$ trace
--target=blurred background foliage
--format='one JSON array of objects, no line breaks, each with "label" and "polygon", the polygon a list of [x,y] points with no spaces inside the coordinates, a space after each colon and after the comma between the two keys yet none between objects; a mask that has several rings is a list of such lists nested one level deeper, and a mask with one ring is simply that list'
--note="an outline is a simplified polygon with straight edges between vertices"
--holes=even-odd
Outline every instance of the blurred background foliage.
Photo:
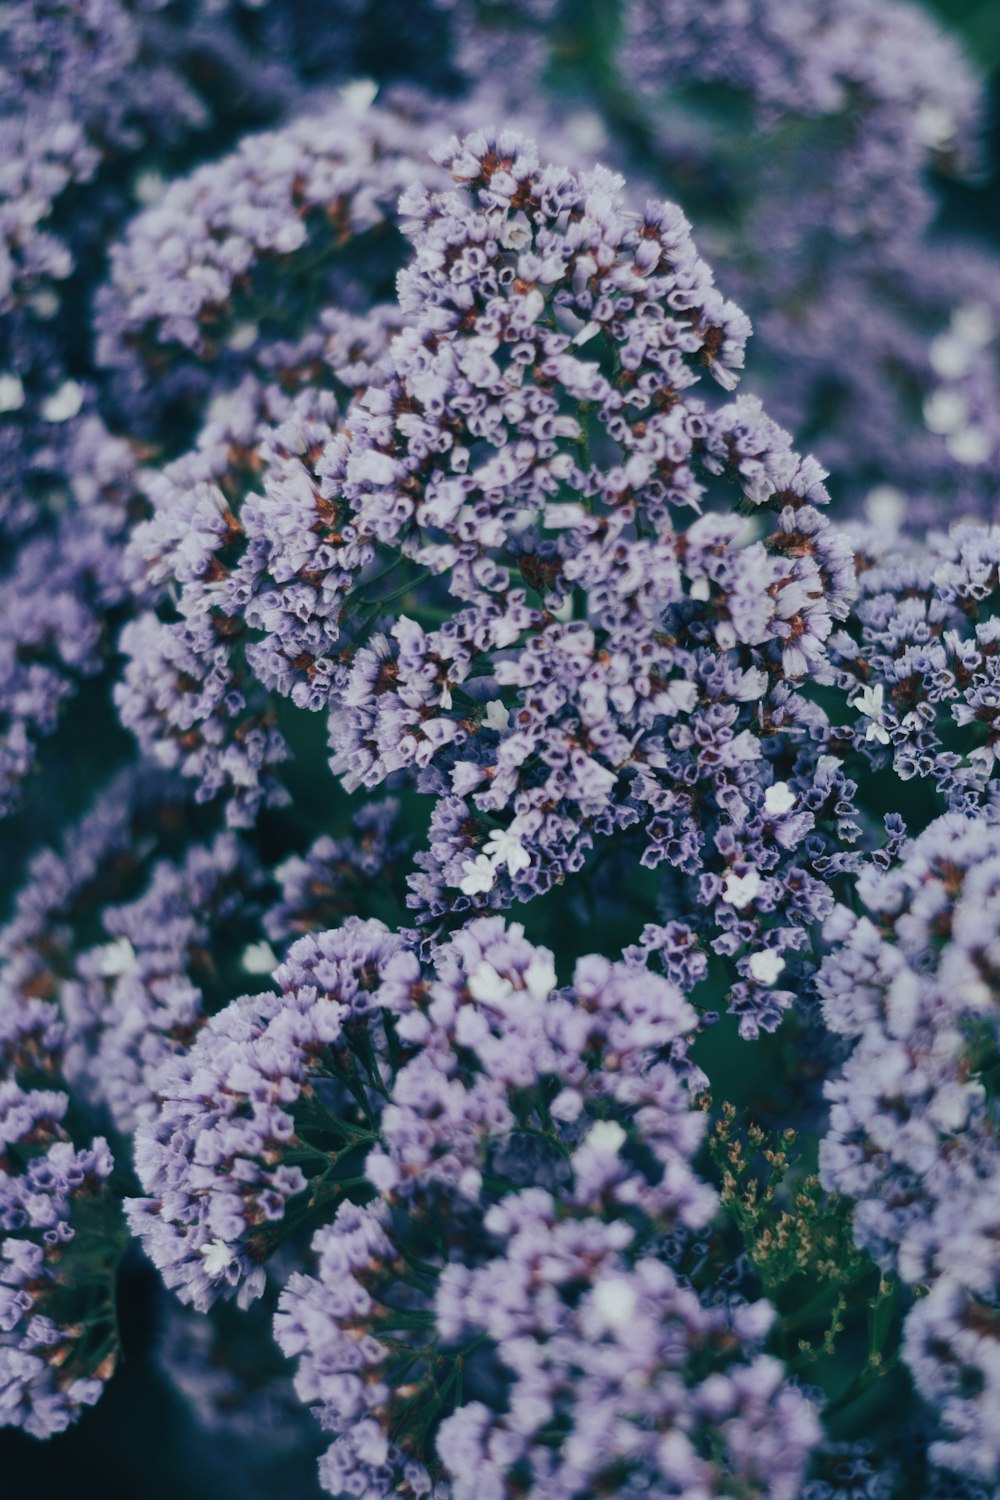
[{"label": "blurred background foliage", "polygon": [[935,0],[928,8],[964,39],[971,55],[986,72],[994,72],[1000,65],[1000,7],[995,0]]}]

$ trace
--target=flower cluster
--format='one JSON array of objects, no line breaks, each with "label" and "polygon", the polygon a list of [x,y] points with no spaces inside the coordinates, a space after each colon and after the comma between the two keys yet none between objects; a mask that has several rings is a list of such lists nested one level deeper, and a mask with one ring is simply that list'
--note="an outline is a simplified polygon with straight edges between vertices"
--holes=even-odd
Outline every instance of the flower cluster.
[{"label": "flower cluster", "polygon": [[129,1220],[169,1287],[201,1311],[236,1291],[243,1306],[264,1292],[266,1260],[288,1228],[283,1222],[291,1199],[305,1212],[340,1195],[356,1167],[359,1150],[372,1139],[368,1117],[366,1064],[377,1082],[377,1050],[365,1019],[381,1015],[372,997],[384,969],[403,946],[380,922],[349,920],[343,927],[301,940],[277,974],[283,993],[250,995],[232,1003],[207,1022],[193,1046],[165,1067],[157,1081],[157,1110],[135,1133],[135,1159],[142,1186],[153,1196],[128,1203]]},{"label": "flower cluster", "polygon": [[281,94],[259,77],[257,90],[224,86],[228,70],[246,71],[228,16],[204,28],[185,6],[158,17],[119,0],[17,0],[6,8],[0,36],[0,455],[0,531],[20,540],[5,552],[0,578],[0,817],[14,808],[37,755],[37,740],[52,733],[81,676],[95,675],[108,661],[126,591],[122,559],[140,453],[136,400],[122,413],[103,400],[86,317],[79,314],[104,266],[106,242],[138,200],[156,191],[157,172],[171,153],[186,151],[208,126],[254,119],[253,98],[265,118]]},{"label": "flower cluster", "polygon": [[997,594],[1000,577],[1000,532],[994,526],[955,525],[947,535],[935,534],[923,548],[904,541],[887,542],[877,533],[860,540],[859,596],[846,629],[830,637],[830,655],[855,716],[835,733],[863,751],[876,769],[888,764],[902,781],[918,778],[928,781],[947,807],[974,813],[995,799],[993,769],[1000,746],[1000,676],[994,668],[1000,633],[997,617]]},{"label": "flower cluster", "polygon": [[[720,297],[677,209],[626,210],[616,178],[542,167],[528,142],[505,136],[452,142],[442,160],[461,190],[442,195],[411,188],[403,205],[416,259],[400,278],[401,328],[388,316],[382,364],[371,333],[364,350],[372,383],[342,419],[310,389],[292,401],[249,387],[153,491],[155,512],[133,543],[148,585],[177,580],[182,621],[143,615],[122,636],[129,663],[118,700],[124,721],[160,759],[198,778],[200,797],[225,792],[231,820],[242,824],[283,794],[269,767],[286,752],[263,699],[251,711],[251,683],[329,716],[334,770],[349,790],[403,774],[436,798],[429,842],[410,899],[425,924],[541,893],[580,868],[596,837],[640,825],[648,834],[641,861],[705,875],[703,893],[728,931],[738,910],[755,903],[763,915],[797,907],[739,983],[748,1025],[774,1024],[784,1002],[769,994],[796,926],[824,900],[814,875],[798,866],[765,880],[828,804],[843,809],[846,792],[802,762],[802,793],[776,781],[763,759],[821,742],[813,715],[790,689],[823,665],[826,637],[847,611],[853,587],[849,550],[820,514],[824,478],[749,397],[715,407],[690,393],[705,368],[728,388],[743,359],[746,319]],[[775,519],[762,538],[723,508],[740,499]],[[323,360],[333,366],[358,334],[341,319]],[[403,598],[402,612],[385,632],[388,602]],[[712,850],[703,807],[717,809]],[[747,924],[726,950],[741,948],[755,931]]]},{"label": "flower cluster", "polygon": [[205,1019],[207,990],[209,1003],[229,960],[242,953],[260,927],[251,917],[261,898],[262,877],[253,860],[232,835],[221,835],[208,846],[193,845],[179,866],[164,861],[153,867],[144,893],[128,904],[104,906],[101,920],[107,940],[77,954],[73,976],[60,986],[60,1006],[66,1022],[66,1072],[75,1086],[106,1106],[118,1130],[131,1132],[139,1115],[150,1110],[157,1072],[172,1055],[188,1047]]},{"label": "flower cluster", "polygon": [[[702,222],[716,221],[717,264],[754,318],[770,407],[782,422],[814,434],[817,451],[855,507],[874,493],[873,503],[905,507],[917,524],[936,521],[945,495],[964,510],[993,514],[997,471],[997,280],[992,259],[965,244],[929,244],[924,232],[935,208],[933,177],[968,170],[976,161],[981,112],[977,79],[954,41],[917,7],[860,0],[786,5],[770,0],[749,6],[681,0],[646,0],[628,7],[619,64],[622,80],[647,96],[636,122],[656,171],[669,183],[682,182]],[[691,126],[678,128],[678,96],[689,99],[692,89],[704,108]],[[914,421],[914,397],[925,419]]]},{"label": "flower cluster", "polygon": [[114,1369],[116,1349],[113,1302],[108,1281],[108,1226],[120,1215],[105,1186],[114,1165],[106,1142],[100,1137],[84,1148],[75,1147],[63,1124],[69,1102],[65,1094],[49,1090],[24,1090],[12,1081],[0,1081],[0,1426],[17,1426],[38,1438],[64,1430],[82,1408],[94,1404]]},{"label": "flower cluster", "polygon": [[304,933],[336,926],[345,916],[366,914],[375,909],[388,890],[399,892],[410,842],[400,826],[400,805],[396,799],[387,798],[381,802],[365,804],[353,815],[354,835],[340,839],[325,835],[314,841],[303,855],[290,856],[273,871],[282,891],[279,901],[268,908],[263,921],[270,941],[281,943]]},{"label": "flower cluster", "polygon": [[[806,200],[789,207],[799,218],[799,234],[814,240],[824,232],[863,248],[921,228],[932,211],[923,179],[934,163],[970,156],[981,105],[977,83],[958,46],[915,6],[869,0],[842,0],[833,7],[811,0],[791,10],[779,0],[761,0],[753,7],[712,0],[700,7],[689,0],[643,0],[629,8],[622,63],[632,81],[651,93],[690,82],[722,83],[748,97],[756,127],[777,135],[800,121],[802,160],[783,163],[786,185],[790,171],[802,170]],[[807,177],[807,152],[815,152],[817,138],[831,155],[830,173],[816,173],[815,155],[808,158],[814,175]],[[788,247],[788,217],[769,227],[775,245]],[[833,125],[850,115],[852,121],[844,143]],[[754,242],[756,251],[771,247],[766,239]],[[808,130],[816,122],[824,122],[825,131]]]},{"label": "flower cluster", "polygon": [[[363,275],[388,289],[396,261],[372,245],[404,185],[434,172],[422,143],[433,105],[427,97],[364,124],[366,85],[349,89],[341,106],[318,105],[328,124],[316,133],[313,119],[266,139],[252,137],[236,154],[167,190],[165,174],[246,128],[283,117],[303,104],[302,83],[344,78],[348,61],[389,18],[385,0],[326,19],[329,36],[322,49],[299,6],[133,5],[117,0],[14,0],[0,33],[0,474],[0,530],[25,539],[0,571],[0,816],[15,807],[41,737],[52,734],[80,679],[106,665],[125,588],[122,576],[124,529],[143,503],[138,469],[155,444],[174,449],[195,395],[254,363],[268,332],[280,343],[311,322],[319,288],[329,284],[329,255],[357,235],[364,241]],[[273,732],[248,752],[258,766],[277,753]],[[357,254],[340,267],[342,293],[359,273]],[[79,513],[102,490],[114,511]],[[135,227],[115,244],[123,219],[145,203]],[[109,240],[112,246],[110,283],[99,287]],[[85,307],[97,291],[93,336]],[[270,291],[278,305],[257,308]],[[182,356],[197,345],[199,363]],[[222,338],[217,360],[207,347]]]},{"label": "flower cluster", "polygon": [[[156,1300],[155,1358],[192,1412],[182,1440],[220,1500],[284,1495],[328,1494],[437,1500],[983,1500],[1000,1482],[998,995],[1000,984],[1000,685],[997,657],[1000,284],[989,240],[954,239],[957,201],[974,202],[981,90],[957,44],[906,0],[640,0],[610,7],[557,0],[12,0],[0,20],[0,1175],[0,1425],[48,1437],[97,1401],[119,1353],[116,1283]],[[751,326],[757,324],[760,385],[739,393]],[[940,180],[964,172],[968,183],[940,206]]]},{"label": "flower cluster", "polygon": [[[363,1172],[379,1196],[368,1206],[345,1202],[315,1240],[317,1276],[292,1275],[275,1320],[279,1346],[301,1359],[296,1387],[338,1437],[320,1468],[330,1493],[427,1494],[447,1475],[453,1496],[585,1493],[611,1477],[681,1495],[735,1470],[748,1493],[792,1497],[816,1431],[812,1408],[783,1382],[780,1364],[755,1354],[773,1316],[766,1303],[725,1310],[706,1308],[651,1251],[670,1226],[701,1227],[712,1213],[715,1195],[691,1173],[690,1160],[705,1128],[669,1055],[681,1056],[694,1013],[667,981],[591,956],[578,962],[570,989],[557,990],[551,956],[495,917],[472,921],[437,954],[432,973],[422,977],[408,954],[388,969],[379,1001],[390,1009],[404,1060],[389,1085]],[[693,1386],[684,1371],[703,1355],[705,1375]]]},{"label": "flower cluster", "polygon": [[176,790],[160,780],[126,773],[114,779],[85,816],[67,831],[60,850],[44,849],[33,856],[10,918],[0,932],[0,1076],[47,1086],[62,1076],[68,1031],[61,1005],[62,986],[72,977],[83,931],[103,902],[119,900],[145,863],[151,847],[177,810]]},{"label": "flower cluster", "polygon": [[370,288],[390,287],[401,249],[393,230],[399,196],[408,184],[437,175],[427,155],[425,128],[402,109],[372,108],[369,94],[350,89],[319,117],[311,113],[277,131],[245,138],[233,153],[176,182],[130,226],[127,235],[113,248],[110,277],[97,302],[97,357],[101,365],[118,371],[132,407],[145,380],[155,385],[151,396],[162,414],[164,402],[202,400],[214,380],[233,385],[233,375],[258,367],[262,349],[308,330],[319,307],[335,300],[336,275],[362,274]]},{"label": "flower cluster", "polygon": [[[115,614],[129,593],[122,553],[128,528],[134,454],[127,443],[111,436],[97,417],[77,423],[71,440],[59,449],[59,461],[79,470],[70,487],[76,509],[62,516],[54,527],[29,534],[12,556],[12,565],[0,579],[0,818],[21,801],[24,780],[35,764],[39,740],[55,731],[63,704],[83,679],[101,672],[114,637]],[[87,525],[79,526],[81,512]]]},{"label": "flower cluster", "polygon": [[[293,509],[271,521],[295,556],[296,572],[277,564],[275,574],[298,590],[287,606],[296,610],[304,642],[316,646],[312,617],[322,598],[324,543],[312,515],[315,455],[330,438],[341,404],[353,386],[371,380],[399,318],[388,308],[363,320],[331,310],[320,319],[320,328],[295,343],[278,343],[261,358],[261,375],[245,375],[233,391],[215,398],[192,450],[141,480],[151,514],[132,534],[128,567],[134,592],[150,602],[123,630],[120,643],[127,667],[115,695],[121,719],[152,758],[197,780],[199,799],[225,796],[229,821],[238,827],[252,824],[262,805],[280,805],[287,795],[276,770],[289,755],[272,706],[247,657],[253,643],[230,598],[233,561],[266,554],[255,487],[270,480]],[[171,585],[179,585],[179,598],[170,599]]]},{"label": "flower cluster", "polygon": [[1000,1390],[995,1382],[1000,1266],[996,1245],[997,1110],[993,1081],[998,1047],[995,1002],[1000,956],[1000,837],[993,826],[952,812],[936,820],[903,850],[897,867],[864,875],[857,884],[865,915],[838,908],[825,929],[832,948],[818,976],[826,1023],[856,1041],[841,1074],[826,1086],[833,1106],[820,1160],[825,1183],[853,1200],[856,1238],[906,1282],[931,1287],[907,1318],[904,1352],[919,1390],[940,1410],[946,1437],[931,1450],[936,1460],[989,1480],[1000,1471],[996,1418]]}]

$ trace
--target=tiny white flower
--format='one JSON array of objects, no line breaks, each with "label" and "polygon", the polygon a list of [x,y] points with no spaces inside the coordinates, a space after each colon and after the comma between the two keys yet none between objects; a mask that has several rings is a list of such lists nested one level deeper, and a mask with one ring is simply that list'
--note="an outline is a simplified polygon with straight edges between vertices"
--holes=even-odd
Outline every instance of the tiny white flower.
[{"label": "tiny white flower", "polygon": [[467,980],[467,987],[473,999],[486,1005],[502,1005],[513,992],[513,986],[507,978],[500,975],[488,961],[482,960]]},{"label": "tiny white flower", "polygon": [[917,108],[914,114],[914,122],[917,134],[922,143],[932,149],[943,149],[954,139],[957,128],[957,122],[954,112],[944,104],[926,101]]},{"label": "tiny white flower", "polygon": [[518,837],[506,829],[498,829],[491,833],[484,846],[484,852],[490,859],[494,866],[505,864],[512,875],[530,867],[531,859]]},{"label": "tiny white flower", "polygon": [[796,799],[795,795],[784,781],[777,781],[767,788],[764,799],[764,805],[766,812],[772,815],[781,815],[789,811],[794,807]]},{"label": "tiny white flower", "polygon": [[991,307],[986,302],[970,302],[959,305],[952,314],[951,326],[955,335],[974,348],[983,348],[992,342],[996,335],[997,330]]},{"label": "tiny white flower", "polygon": [[567,134],[577,148],[583,153],[597,155],[607,146],[607,132],[604,122],[598,113],[592,110],[580,110],[569,117],[563,124]]},{"label": "tiny white flower", "polygon": [[599,1121],[592,1126],[583,1143],[597,1154],[604,1156],[616,1156],[627,1139],[626,1131],[615,1121]]},{"label": "tiny white flower", "polygon": [[396,474],[397,464],[390,455],[371,448],[352,455],[348,464],[348,479],[353,483],[368,483],[378,486],[392,484]]},{"label": "tiny white flower", "polygon": [[219,1238],[199,1247],[199,1254],[203,1258],[205,1271],[208,1276],[215,1277],[223,1275],[234,1257],[229,1246]]},{"label": "tiny white flower", "polygon": [[136,955],[131,943],[125,936],[113,941],[97,951],[99,970],[102,977],[109,978],[117,977],[136,968]]},{"label": "tiny white flower", "polygon": [[594,1288],[594,1305],[607,1329],[616,1330],[624,1328],[630,1324],[634,1318],[638,1305],[638,1296],[633,1286],[625,1278],[613,1278],[599,1281]]},{"label": "tiny white flower", "polygon": [[60,308],[60,298],[52,287],[43,287],[27,300],[31,309],[37,318],[47,321],[55,317]]},{"label": "tiny white flower", "polygon": [[928,1119],[942,1131],[953,1134],[963,1129],[967,1122],[970,1106],[978,1101],[974,1084],[971,1091],[957,1081],[936,1088],[927,1110]]},{"label": "tiny white flower", "polygon": [[[734,369],[724,366],[714,359],[710,359],[706,362],[716,382],[726,391],[734,391],[740,380],[740,369]],[[742,354],[739,361],[742,363]]]},{"label": "tiny white flower", "polygon": [[752,955],[749,960],[749,969],[752,976],[758,983],[766,985],[773,985],[785,966],[785,960],[781,955],[772,950],[763,950]]},{"label": "tiny white flower", "polygon": [[929,430],[942,435],[955,433],[961,430],[967,425],[969,416],[968,404],[964,396],[958,391],[943,387],[937,389],[928,395],[923,404],[924,421]]},{"label": "tiny white flower", "polygon": [[259,942],[248,944],[243,952],[241,962],[244,971],[254,975],[269,974],[278,966],[278,959],[270,945],[267,941],[263,940]]},{"label": "tiny white flower", "polygon": [[374,1187],[381,1193],[390,1193],[397,1187],[400,1177],[399,1169],[390,1157],[377,1150],[371,1151],[365,1161],[365,1175]]},{"label": "tiny white flower", "polygon": [[156,202],[162,195],[166,187],[166,181],[163,175],[155,170],[146,170],[138,174],[134,180],[133,187],[134,196],[139,203],[147,207]]},{"label": "tiny white flower", "polygon": [[547,466],[549,475],[556,480],[568,480],[573,471],[574,463],[572,454],[567,452],[554,454]]},{"label": "tiny white flower", "polygon": [[551,956],[540,949],[523,975],[524,988],[531,997],[540,1003],[548,998],[558,981]]},{"label": "tiny white flower", "polygon": [[750,668],[740,674],[738,683],[734,695],[741,701],[749,702],[762,698],[766,693],[768,686],[767,674],[761,668]]},{"label": "tiny white flower", "polygon": [[221,393],[212,399],[207,408],[207,420],[209,424],[225,424],[235,416],[238,410],[238,400],[230,393]]},{"label": "tiny white flower", "polygon": [[358,114],[364,114],[374,101],[378,93],[378,84],[370,78],[359,78],[345,85],[339,90],[340,96],[344,104],[351,113]]},{"label": "tiny white flower", "polygon": [[67,380],[41,404],[41,414],[44,420],[55,423],[60,423],[71,419],[78,414],[82,406],[84,395],[82,386],[74,380]]},{"label": "tiny white flower", "polygon": [[749,546],[754,542],[763,539],[768,528],[760,514],[753,514],[743,518],[733,518],[743,520],[739,531],[733,539],[732,545],[736,548],[741,549]]},{"label": "tiny white flower", "polygon": [[500,241],[504,248],[518,251],[527,249],[531,245],[532,235],[530,226],[525,215],[519,214],[513,219],[506,221],[500,229]]},{"label": "tiny white flower", "polygon": [[897,527],[904,517],[906,506],[905,497],[901,491],[891,485],[881,485],[873,488],[866,497],[865,504],[868,517],[872,524],[893,529]]},{"label": "tiny white flower", "polygon": [[950,455],[958,462],[971,466],[978,466],[987,462],[993,452],[993,442],[987,430],[981,426],[971,425],[946,437],[946,446]]},{"label": "tiny white flower", "polygon": [[710,584],[708,579],[704,577],[699,577],[692,582],[689,591],[690,597],[695,600],[704,602],[708,601],[710,594]]},{"label": "tiny white flower", "polygon": [[259,335],[258,325],[250,321],[238,324],[234,327],[227,340],[227,347],[236,352],[243,352],[253,347]]},{"label": "tiny white flower", "polygon": [[597,321],[590,321],[581,328],[571,340],[571,344],[577,348],[588,342],[600,332],[601,326]]},{"label": "tiny white flower", "polygon": [[0,412],[8,412],[20,409],[24,403],[24,391],[22,382],[16,374],[5,373],[0,375]]},{"label": "tiny white flower", "polygon": [[859,712],[867,717],[879,718],[883,712],[884,694],[884,687],[881,683],[873,687],[867,686],[861,688],[851,704]]},{"label": "tiny white flower", "polygon": [[465,894],[471,896],[491,890],[495,883],[495,865],[484,855],[480,854],[473,860],[464,861],[463,868],[464,873],[458,888]]},{"label": "tiny white flower", "polygon": [[485,714],[482,723],[488,729],[500,733],[504,732],[509,728],[510,720],[510,712],[501,699],[487,701]]},{"label": "tiny white flower", "polygon": [[550,530],[575,528],[584,525],[589,519],[589,514],[584,506],[576,502],[546,504],[543,514],[543,525]]},{"label": "tiny white flower", "polygon": [[956,379],[965,375],[971,367],[975,354],[974,346],[951,330],[935,337],[929,346],[928,351],[930,362],[936,373],[945,379]]},{"label": "tiny white flower", "polygon": [[549,1111],[553,1118],[564,1122],[571,1123],[577,1119],[583,1110],[583,1101],[579,1093],[574,1089],[564,1089],[558,1094],[549,1107]]},{"label": "tiny white flower", "polygon": [[858,712],[872,721],[866,729],[866,741],[874,739],[883,744],[890,744],[890,735],[882,723],[884,708],[884,686],[878,683],[875,687],[867,686],[862,688],[851,704]]},{"label": "tiny white flower", "polygon": [[738,876],[731,872],[726,875],[722,900],[738,909],[744,909],[760,892],[761,880],[759,873],[754,869],[750,869],[744,876]]},{"label": "tiny white flower", "polygon": [[666,683],[661,690],[657,692],[652,700],[659,712],[671,715],[693,711],[697,698],[698,691],[697,684],[679,679],[675,679]]}]

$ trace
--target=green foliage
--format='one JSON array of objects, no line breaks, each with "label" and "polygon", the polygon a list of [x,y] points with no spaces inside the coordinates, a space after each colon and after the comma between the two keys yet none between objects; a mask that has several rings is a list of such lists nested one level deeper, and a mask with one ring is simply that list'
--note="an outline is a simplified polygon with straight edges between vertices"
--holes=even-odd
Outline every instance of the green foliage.
[{"label": "green foliage", "polygon": [[[882,1275],[870,1257],[853,1243],[850,1205],[838,1195],[824,1190],[817,1173],[806,1171],[796,1147],[797,1132],[790,1128],[770,1132],[727,1102],[722,1105],[709,1138],[709,1154],[718,1173],[721,1202],[766,1293],[780,1312],[773,1336],[777,1352],[799,1371],[824,1359],[827,1367],[815,1373],[820,1382],[841,1387],[826,1410],[829,1417],[854,1401],[896,1364],[903,1288],[896,1278]],[[846,1360],[851,1370],[846,1387],[838,1377]],[[850,1346],[842,1352],[842,1339]]]},{"label": "green foliage", "polygon": [[995,0],[934,0],[929,8],[962,37],[972,57],[986,69],[995,69],[1000,63],[1000,7]]}]

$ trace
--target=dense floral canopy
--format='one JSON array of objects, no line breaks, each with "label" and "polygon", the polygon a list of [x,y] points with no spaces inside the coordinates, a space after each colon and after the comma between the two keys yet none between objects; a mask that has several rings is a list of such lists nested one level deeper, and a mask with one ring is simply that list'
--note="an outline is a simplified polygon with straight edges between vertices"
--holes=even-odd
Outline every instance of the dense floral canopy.
[{"label": "dense floral canopy", "polygon": [[987,173],[982,83],[952,37],[904,0],[627,0],[605,7],[541,1],[12,0],[0,24],[0,833],[6,881],[0,940],[0,1426],[49,1439],[135,1378],[121,1307],[144,1301],[149,1359],[191,1411],[178,1470],[150,1495],[403,1497],[407,1500],[988,1500],[1000,1484],[1000,1210],[997,1206],[1000,952],[1000,418],[1000,260],[939,212],[943,182]]}]

